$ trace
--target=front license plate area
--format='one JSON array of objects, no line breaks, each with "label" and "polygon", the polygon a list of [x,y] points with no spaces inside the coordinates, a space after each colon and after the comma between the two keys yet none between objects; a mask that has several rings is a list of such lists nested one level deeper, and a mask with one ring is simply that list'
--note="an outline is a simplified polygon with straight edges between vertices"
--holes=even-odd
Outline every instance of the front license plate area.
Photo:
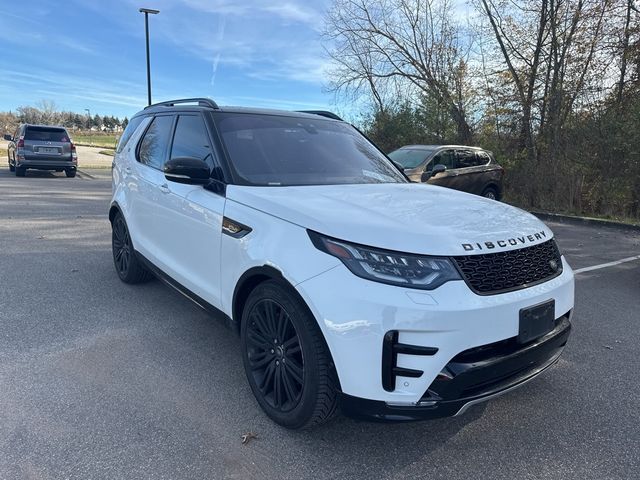
[{"label": "front license plate area", "polygon": [[519,334],[517,338],[519,343],[527,343],[550,332],[555,326],[555,301],[553,299],[531,307],[521,309],[519,315]]}]

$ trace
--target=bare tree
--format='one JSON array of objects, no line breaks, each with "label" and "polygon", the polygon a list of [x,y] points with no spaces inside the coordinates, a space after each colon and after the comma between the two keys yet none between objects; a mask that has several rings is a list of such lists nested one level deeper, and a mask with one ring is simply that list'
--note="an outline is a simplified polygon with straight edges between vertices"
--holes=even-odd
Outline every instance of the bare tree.
[{"label": "bare tree", "polygon": [[40,112],[41,118],[40,122],[45,124],[49,124],[60,123],[60,113],[56,104],[53,100],[48,100],[44,99],[36,103],[36,107]]},{"label": "bare tree", "polygon": [[622,104],[624,90],[627,78],[627,69],[631,52],[631,43],[632,27],[631,23],[633,15],[633,12],[639,13],[638,9],[634,4],[634,0],[626,0],[624,7],[624,26],[622,30],[620,50],[620,74],[617,89],[617,96],[616,98],[618,105]]},{"label": "bare tree", "polygon": [[[490,1],[482,0],[482,7],[489,21],[501,53],[512,79],[522,111],[521,139],[530,160],[534,160],[537,156],[533,126],[533,103],[537,88],[538,71],[548,34],[547,28],[549,20],[548,7],[548,0],[541,0],[537,21],[529,22],[528,38],[523,42],[515,43],[513,34],[514,24],[503,20],[505,6],[501,9],[497,7]],[[533,33],[533,28],[535,28],[534,42],[529,42],[529,36]]]},{"label": "bare tree", "polygon": [[325,37],[332,45],[329,53],[335,64],[330,89],[337,93],[365,94],[371,96],[377,109],[384,110],[386,103],[399,95],[414,92],[436,99],[439,104],[445,105],[457,128],[458,142],[467,143],[472,140],[472,131],[467,110],[467,86],[469,40],[454,19],[453,8],[449,0],[335,0],[327,16]]}]

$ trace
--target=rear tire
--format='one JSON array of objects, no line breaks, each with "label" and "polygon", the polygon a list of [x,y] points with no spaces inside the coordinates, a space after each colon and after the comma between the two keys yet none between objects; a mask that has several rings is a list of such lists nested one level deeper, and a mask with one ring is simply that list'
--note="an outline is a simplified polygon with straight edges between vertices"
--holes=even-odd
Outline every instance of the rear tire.
[{"label": "rear tire", "polygon": [[15,166],[13,164],[9,163],[9,171],[11,172],[15,172]]},{"label": "rear tire", "polygon": [[145,282],[152,278],[152,274],[144,266],[139,260],[133,247],[126,223],[122,214],[118,212],[114,218],[112,224],[112,251],[115,268],[121,281],[130,284],[135,284]]},{"label": "rear tire", "polygon": [[489,199],[498,201],[499,200],[499,196],[497,190],[493,187],[488,187],[483,191],[482,196]]},{"label": "rear tire", "polygon": [[269,280],[258,285],[250,294],[243,310],[241,329],[241,345],[245,372],[250,386],[260,406],[273,421],[284,427],[294,429],[311,427],[326,422],[335,414],[337,403],[337,380],[329,351],[316,321],[304,303],[283,281]]},{"label": "rear tire", "polygon": [[76,170],[67,169],[66,171],[65,169],[65,173],[68,178],[72,178],[76,176]]},{"label": "rear tire", "polygon": [[26,168],[24,167],[15,167],[15,175],[18,177],[25,177],[26,173]]}]

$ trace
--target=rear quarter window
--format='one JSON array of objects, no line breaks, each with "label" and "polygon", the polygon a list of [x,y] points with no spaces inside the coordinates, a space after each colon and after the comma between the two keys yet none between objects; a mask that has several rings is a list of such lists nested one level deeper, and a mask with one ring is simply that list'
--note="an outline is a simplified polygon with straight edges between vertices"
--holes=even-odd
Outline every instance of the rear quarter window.
[{"label": "rear quarter window", "polygon": [[481,151],[477,153],[478,160],[480,165],[486,165],[491,161],[491,157],[490,156],[487,152]]},{"label": "rear quarter window", "polygon": [[141,115],[140,117],[136,117],[132,119],[128,124],[121,137],[117,147],[116,152],[119,153],[124,149],[132,136],[135,132],[142,121],[145,117]]}]

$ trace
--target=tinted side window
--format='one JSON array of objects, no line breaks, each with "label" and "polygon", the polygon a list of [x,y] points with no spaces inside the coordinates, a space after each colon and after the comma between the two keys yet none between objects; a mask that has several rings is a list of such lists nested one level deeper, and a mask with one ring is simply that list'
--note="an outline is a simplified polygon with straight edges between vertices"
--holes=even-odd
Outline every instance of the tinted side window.
[{"label": "tinted side window", "polygon": [[170,158],[187,157],[193,157],[205,161],[213,169],[214,166],[212,157],[212,153],[203,119],[200,115],[179,115],[177,123]]},{"label": "tinted side window", "polygon": [[456,158],[454,150],[447,150],[437,154],[434,158],[430,163],[430,168],[438,164],[441,164],[447,167],[447,169],[451,169],[456,168]]},{"label": "tinted side window", "polygon": [[160,170],[164,163],[168,146],[171,130],[173,123],[173,116],[160,116],[154,118],[146,132],[140,144],[138,155],[138,159],[141,163]]},{"label": "tinted side window", "polygon": [[477,154],[479,165],[487,165],[490,161],[491,159],[488,153],[483,151],[479,151],[481,152],[477,152]]},{"label": "tinted side window", "polygon": [[464,168],[478,166],[483,164],[479,160],[474,151],[468,150],[457,150],[458,168]]},{"label": "tinted side window", "polygon": [[131,120],[128,124],[123,133],[118,144],[117,153],[120,153],[126,146],[131,137],[137,128],[145,117],[141,116],[140,117],[136,117]]}]

